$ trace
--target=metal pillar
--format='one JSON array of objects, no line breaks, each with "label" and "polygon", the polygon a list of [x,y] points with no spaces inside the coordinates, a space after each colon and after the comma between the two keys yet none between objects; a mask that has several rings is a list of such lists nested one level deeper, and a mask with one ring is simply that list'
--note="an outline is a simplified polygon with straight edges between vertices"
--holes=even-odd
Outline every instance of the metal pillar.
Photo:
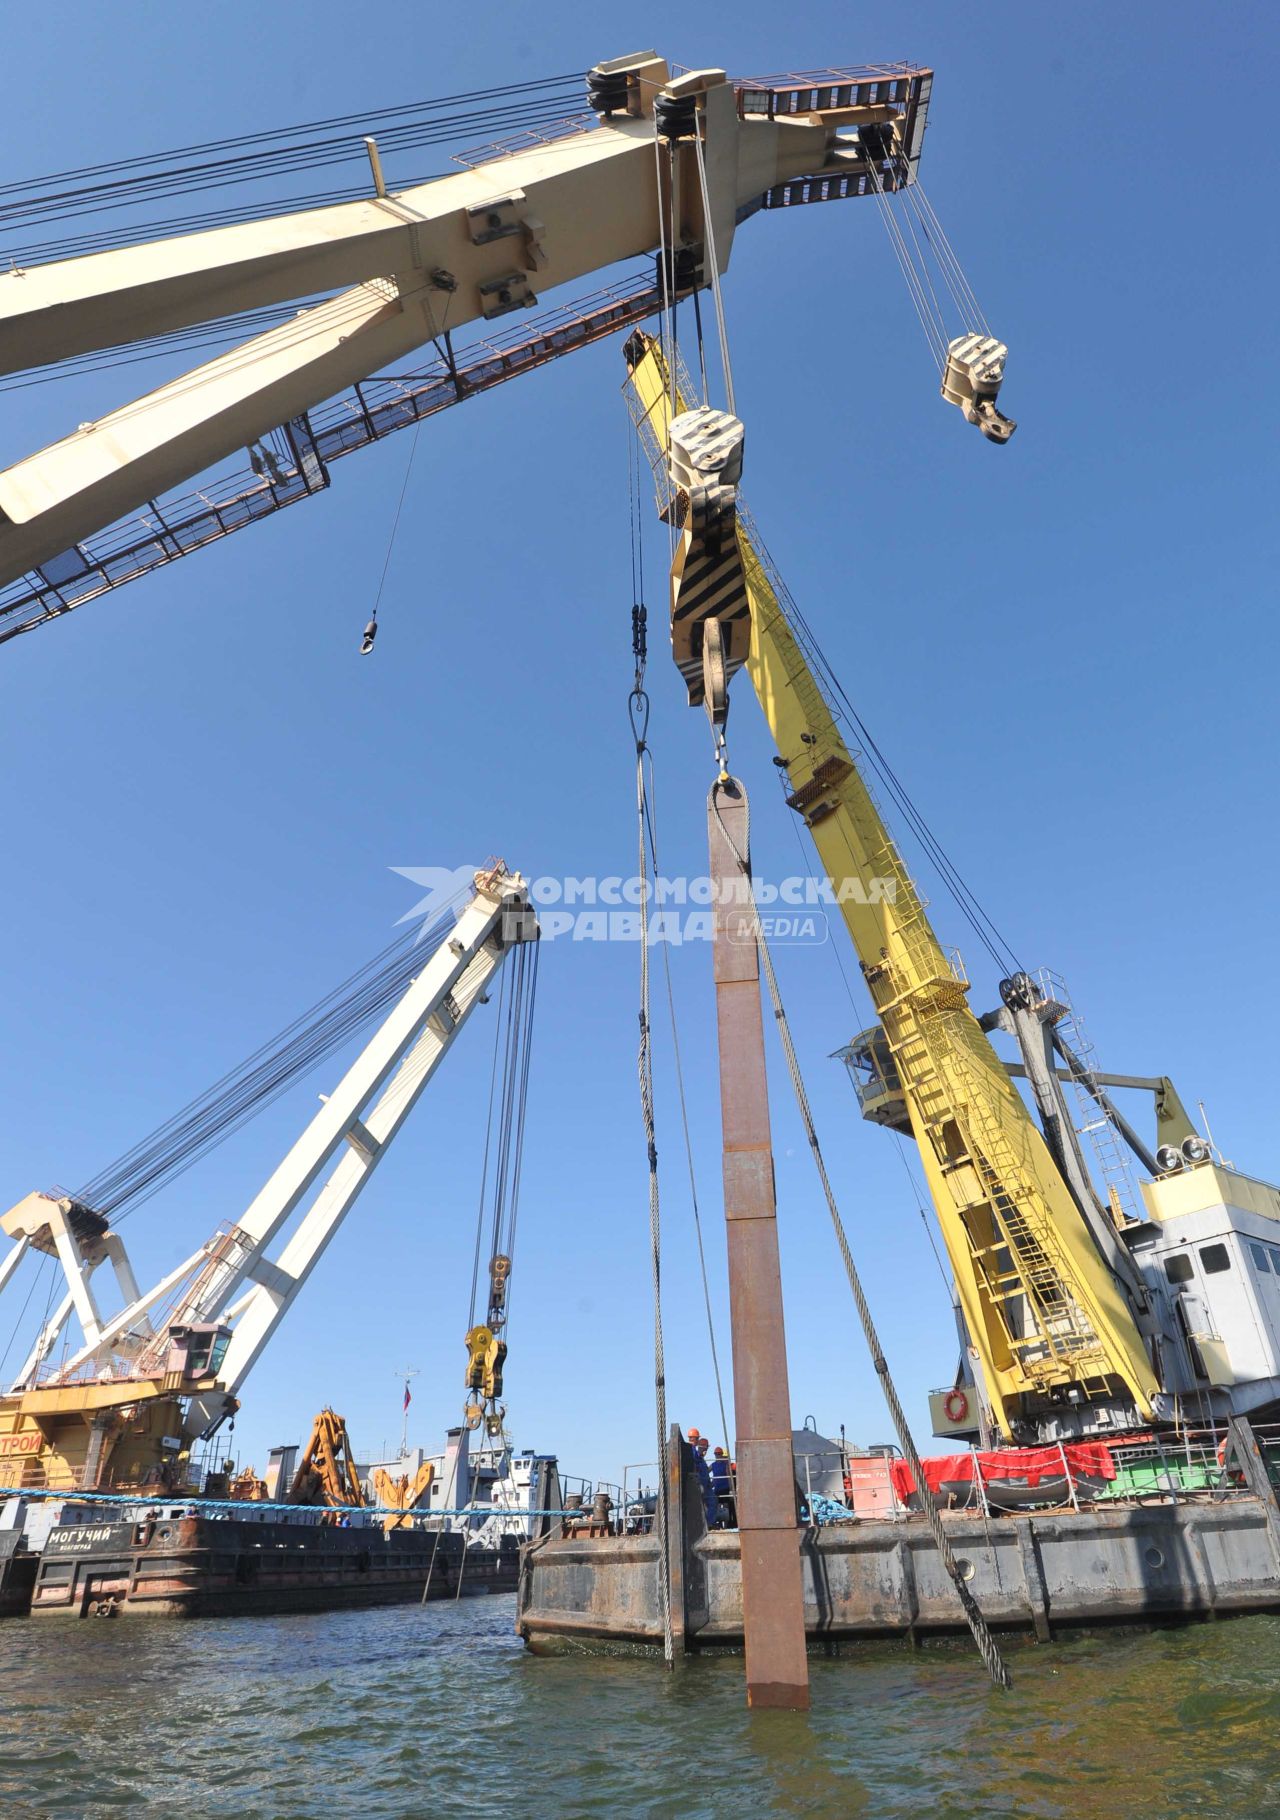
[{"label": "metal pillar", "polygon": [[754,909],[749,899],[748,811],[745,794],[735,780],[720,780],[713,789],[708,818],[710,873],[715,890],[714,959],[723,1136],[723,1170],[731,1316],[741,1570],[748,1706],[807,1710],[809,1694],[790,1408]]}]

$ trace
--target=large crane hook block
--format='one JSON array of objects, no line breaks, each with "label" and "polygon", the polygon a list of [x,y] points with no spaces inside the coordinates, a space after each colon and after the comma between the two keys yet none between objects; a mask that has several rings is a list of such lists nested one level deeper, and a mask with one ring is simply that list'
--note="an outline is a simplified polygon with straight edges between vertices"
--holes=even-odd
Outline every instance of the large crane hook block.
[{"label": "large crane hook block", "polygon": [[677,487],[689,490],[697,486],[716,485],[735,486],[741,481],[745,435],[744,425],[734,415],[701,405],[672,418],[669,428],[671,478]]},{"label": "large crane hook block", "polygon": [[675,516],[682,533],[671,572],[671,624],[673,657],[686,683],[690,706],[705,701],[704,634],[708,621],[718,621],[718,646],[712,657],[720,700],[709,705],[714,725],[723,726],[728,707],[724,691],[734,672],[745,662],[749,645],[750,607],[737,535],[736,488],[741,477],[745,429],[739,418],[703,405],[672,418],[669,428],[669,471],[676,498]]},{"label": "large crane hook block", "polygon": [[997,444],[1007,443],[1017,426],[1016,422],[1002,415],[994,406],[1003,380],[1008,350],[1006,345],[989,336],[971,332],[950,341],[941,389],[944,399],[960,408],[966,420],[980,429],[985,438]]}]

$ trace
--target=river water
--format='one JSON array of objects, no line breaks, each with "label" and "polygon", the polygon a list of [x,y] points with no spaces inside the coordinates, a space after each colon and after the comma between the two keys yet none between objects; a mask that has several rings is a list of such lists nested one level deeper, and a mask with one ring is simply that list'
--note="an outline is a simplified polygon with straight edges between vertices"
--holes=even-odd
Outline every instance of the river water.
[{"label": "river water", "polygon": [[513,1636],[513,1597],[327,1615],[172,1623],[88,1621],[68,1626],[12,1620],[0,1627],[0,1816],[7,1820],[114,1815],[289,1820],[520,1814],[522,1820],[675,1815],[740,1820],[769,1815],[965,1816],[967,1820],[1181,1820],[1185,1816],[1280,1816],[1280,1617],[1255,1617],[1145,1634],[1094,1634],[1043,1647],[1012,1645],[1013,1694],[992,1690],[966,1648],[875,1645],[812,1665],[812,1714],[747,1714],[738,1659],[696,1660],[675,1673],[634,1657],[533,1659]]}]

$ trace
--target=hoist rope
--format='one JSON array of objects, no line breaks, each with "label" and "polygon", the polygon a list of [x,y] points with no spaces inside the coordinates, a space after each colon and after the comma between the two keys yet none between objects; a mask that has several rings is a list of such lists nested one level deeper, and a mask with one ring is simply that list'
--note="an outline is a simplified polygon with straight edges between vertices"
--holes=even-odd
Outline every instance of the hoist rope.
[{"label": "hoist rope", "polygon": [[[693,135],[697,168],[701,193],[706,244],[704,255],[709,264],[721,357],[727,409],[730,415],[736,416],[736,405],[723,299],[701,134],[695,131]],[[674,362],[672,368],[674,379]]]},{"label": "hoist rope", "polygon": [[929,862],[994,965],[1004,973],[1025,970],[1013,949],[945,850],[924,815],[893,768],[850,699],[813,630],[779,572],[755,524],[740,505],[739,512],[786,621],[823,685],[834,720],[846,722],[856,748],[852,755],[872,771],[919,844]]},{"label": "hoist rope", "polygon": [[[673,1058],[702,1288],[722,1439],[728,1456],[732,1457],[734,1450],[726,1410],[697,1187],[670,960],[670,944],[664,941],[661,945],[673,1054]],[[652,868],[655,879],[660,876],[656,827],[656,798],[652,754],[648,751],[648,774],[646,788],[646,819],[648,827]]]},{"label": "hoist rope", "polygon": [[661,332],[660,337],[665,348],[669,385],[670,415],[676,415],[675,346],[671,299],[674,277],[674,229],[667,226],[670,220],[663,194],[661,148],[657,118],[655,114],[653,136],[656,198],[658,211],[659,241],[658,259],[661,282],[662,309],[660,318]]},{"label": "hoist rope", "polygon": [[74,1197],[104,1214],[116,1216],[117,1222],[269,1105],[300,1077],[350,1039],[399,997],[455,928],[453,910],[469,896],[469,891],[459,891],[421,939],[411,927],[366,965],[85,1184]]},{"label": "hoist rope", "polygon": [[[652,751],[647,742],[648,700],[643,688],[647,658],[647,610],[642,602],[644,573],[643,527],[644,517],[639,498],[639,444],[627,426],[629,508],[631,547],[633,688],[629,703],[633,737],[647,764],[644,800],[644,820],[654,881],[661,877],[658,847],[655,775]],[[661,947],[675,1074],[709,1344],[722,1436],[727,1454],[733,1451],[727,1418],[697,1186],[671,967],[670,944],[663,940]],[[641,937],[647,939],[647,922]]]},{"label": "hoist rope", "polygon": [[990,328],[976,296],[923,185],[917,176],[903,191],[908,204],[915,210],[925,237],[930,245],[951,295],[968,327],[981,327],[984,333],[990,334]]},{"label": "hoist rope", "polygon": [[654,1111],[650,1006],[650,956],[647,924],[650,893],[646,836],[644,755],[649,706],[643,687],[635,686],[628,704],[636,739],[636,789],[641,928],[638,1075],[648,1170],[650,1246],[654,1321],[654,1364],[655,1410],[658,1452],[658,1474],[655,1498],[655,1526],[658,1544],[658,1594],[663,1626],[664,1660],[674,1665],[674,1638],[670,1600],[668,1445],[665,1356],[661,1295],[661,1228],[659,1180]]},{"label": "hoist rope", "polygon": [[[895,192],[886,191],[882,176],[873,158],[867,164],[870,192],[875,196],[889,239],[939,371],[945,370],[950,335],[931,269],[931,261],[956,313],[960,332],[978,332],[990,336],[991,330],[972,287],[931,202],[917,177]],[[897,198],[902,198],[900,221],[894,205]]]},{"label": "hoist rope", "polygon": [[706,357],[700,299],[700,287],[695,285],[692,294],[701,386],[700,403],[706,405],[709,401]]},{"label": "hoist rope", "polygon": [[541,945],[535,942],[519,944],[512,960],[515,974],[501,1101],[501,1119],[491,1235],[494,1254],[513,1255],[518,1216],[538,966]]},{"label": "hoist rope", "polygon": [[868,160],[868,172],[872,194],[876,197],[882,218],[932,355],[941,372],[945,364],[947,339],[941,313],[934,298],[932,310],[922,278],[913,264],[903,235],[890,206],[874,160]]},{"label": "hoist rope", "polygon": [[39,1267],[29,1285],[26,1297],[11,1329],[4,1353],[0,1357],[0,1383],[2,1383],[4,1370],[34,1294],[43,1279],[46,1266],[53,1260],[45,1253],[40,1259]]},{"label": "hoist rope", "polygon": [[[495,1033],[471,1289],[469,1327],[477,1322],[485,1225],[489,1226],[489,1261],[500,1254],[513,1261],[518,1217],[540,947],[537,941],[518,944],[504,966]],[[510,1317],[511,1290],[509,1277],[504,1316]]]},{"label": "hoist rope", "polygon": [[407,491],[417,453],[422,421],[420,417],[416,422],[391,527],[379,581],[371,611],[369,625],[376,629],[378,611],[383,595]]},{"label": "hoist rope", "polygon": [[[350,162],[368,163],[364,137],[376,135],[383,160],[413,150],[555,126],[567,116],[583,114],[578,72],[568,75],[355,114],[33,178],[0,188],[0,235],[31,228],[31,224],[60,221],[124,209],[138,210],[163,199],[270,180]],[[369,196],[371,183],[362,183],[255,204],[227,207],[4,248],[4,256],[17,261],[39,255],[71,257],[131,242],[141,231],[176,233]],[[417,176],[396,182],[398,188],[426,179]]]},{"label": "hoist rope", "polygon": [[495,1020],[493,1049],[486,1116],[480,1190],[478,1199],[473,1264],[469,1309],[469,1327],[476,1325],[476,1312],[485,1212],[488,1201],[488,1179],[494,1128],[494,1111],[499,1062],[502,1051],[502,1037],[508,982],[507,970],[502,968],[499,981],[499,1000]]},{"label": "hoist rope", "polygon": [[[896,1391],[847,1238],[825,1164],[767,942],[752,891],[748,891],[757,946],[797,1105],[817,1170],[862,1329],[901,1448],[913,1474],[918,1495],[936,1547],[962,1607],[966,1621],[991,1678],[1006,1689],[1012,1684],[1009,1673],[978,1604],[969,1590],[945,1532],[934,1496],[927,1484],[911,1431]],[[708,801],[721,835],[744,879],[750,881],[750,811],[748,794],[739,779],[727,778],[713,782]],[[719,793],[729,783],[740,793],[746,812],[746,854],[739,851],[720,814]]]},{"label": "hoist rope", "polygon": [[[914,253],[914,269],[917,273],[922,292],[926,292],[932,308],[933,318],[939,326],[939,334],[945,356],[945,344],[948,339],[943,308],[939,302],[931,271],[917,232],[917,223],[909,209],[903,209],[902,214],[906,232],[903,240],[904,248],[909,235],[911,249]],[[889,211],[893,215],[893,204],[885,199]]]}]

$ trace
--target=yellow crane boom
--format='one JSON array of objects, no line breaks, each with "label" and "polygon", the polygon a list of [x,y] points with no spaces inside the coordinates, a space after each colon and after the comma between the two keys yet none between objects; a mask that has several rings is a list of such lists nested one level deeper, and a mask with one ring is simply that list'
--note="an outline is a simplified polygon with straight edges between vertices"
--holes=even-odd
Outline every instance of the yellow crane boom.
[{"label": "yellow crane boom", "polygon": [[[992,1416],[1006,1439],[1018,1438],[1037,1414],[1087,1403],[1126,1407],[1149,1421],[1158,1380],[1122,1285],[1104,1260],[1024,1103],[968,1003],[968,981],[939,944],[911,879],[779,601],[764,560],[740,524],[738,534],[751,609],[750,644],[745,665],[790,782],[789,803],[807,823],[861,965],[927,1178],[970,1336],[981,1361]],[[626,344],[636,416],[651,451],[666,458],[668,421],[695,402],[672,393],[666,360],[656,339],[638,332]]]}]

